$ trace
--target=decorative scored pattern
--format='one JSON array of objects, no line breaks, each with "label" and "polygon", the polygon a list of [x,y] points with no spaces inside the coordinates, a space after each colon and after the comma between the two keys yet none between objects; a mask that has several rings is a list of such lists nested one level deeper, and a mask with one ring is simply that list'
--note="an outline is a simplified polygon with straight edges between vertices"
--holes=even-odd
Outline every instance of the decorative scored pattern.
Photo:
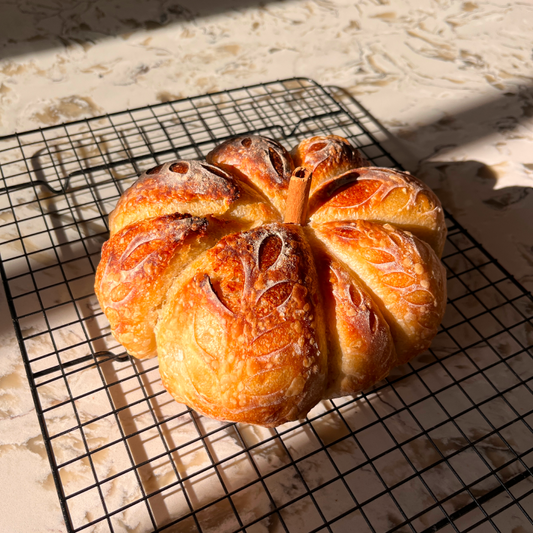
[{"label": "decorative scored pattern", "polygon": [[0,251],[2,276],[68,531],[77,531],[300,532],[304,531],[517,532],[533,530],[533,360],[533,299],[450,217],[443,261],[448,271],[449,302],[445,319],[430,349],[361,396],[320,403],[305,421],[267,430],[244,425],[225,424],[201,417],[171,399],[161,386],[156,360],[131,360],[113,338],[93,293],[94,273],[108,231],[107,218],[118,198],[143,170],[176,158],[201,158],[217,144],[235,134],[259,133],[274,137],[288,148],[316,133],[346,136],[376,166],[399,166],[379,144],[383,135],[371,116],[339,92],[298,78],[133,110],[0,138]]}]

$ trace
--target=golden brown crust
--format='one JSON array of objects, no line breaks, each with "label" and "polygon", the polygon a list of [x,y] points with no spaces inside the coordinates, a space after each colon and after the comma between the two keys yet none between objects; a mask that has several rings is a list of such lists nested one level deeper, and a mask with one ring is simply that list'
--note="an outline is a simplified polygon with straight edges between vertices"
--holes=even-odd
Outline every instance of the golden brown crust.
[{"label": "golden brown crust", "polygon": [[278,211],[273,207],[269,201],[247,184],[240,181],[236,180],[240,191],[240,196],[230,207],[226,212],[218,216],[220,219],[234,222],[239,231],[243,231],[269,223],[281,222],[281,217]]},{"label": "golden brown crust", "polygon": [[284,212],[285,201],[289,182],[294,166],[292,159],[286,149],[274,140],[255,135],[248,135],[234,138],[222,143],[209,153],[206,158],[208,162],[225,170],[239,179],[252,185],[265,194],[280,214]]},{"label": "golden brown crust", "polygon": [[430,246],[409,233],[394,228],[390,225],[358,220],[353,222],[333,222],[316,227],[316,234],[325,244],[331,253],[342,260],[363,282],[370,291],[388,323],[394,340],[399,365],[405,363],[428,348],[442,319],[446,303],[446,274],[444,268]]},{"label": "golden brown crust", "polygon": [[436,195],[421,181],[408,174],[385,168],[371,167],[353,170],[341,175],[333,182],[324,187],[315,195],[311,219],[311,224],[320,224],[332,221],[347,221],[360,219],[393,224],[412,233],[432,246],[436,253],[441,256],[446,236],[446,229],[442,207]]},{"label": "golden brown crust", "polygon": [[113,335],[126,349],[128,353],[138,358],[148,358],[156,355],[156,345],[153,330],[157,321],[158,311],[173,280],[175,274],[185,266],[201,252],[214,244],[208,237],[209,230],[215,223],[202,218],[173,214],[143,221],[129,226],[115,234],[103,247],[101,260],[97,269],[95,283],[95,291],[104,312],[110,323]]},{"label": "golden brown crust", "polygon": [[158,354],[163,383],[175,399],[210,417],[271,427],[303,417],[320,399],[356,394],[384,377],[394,365],[405,363],[428,347],[443,315],[446,300],[445,271],[431,247],[440,255],[446,234],[443,213],[437,198],[425,185],[409,175],[384,168],[360,167],[368,163],[347,140],[337,136],[316,137],[303,141],[291,152],[297,164],[314,172],[309,206],[310,227],[281,223],[294,162],[282,145],[264,137],[248,135],[235,138],[215,148],[208,156],[210,164],[194,161],[177,161],[148,170],[122,197],[110,217],[111,239],[104,245],[94,288],[115,336],[133,356],[144,358]]},{"label": "golden brown crust", "polygon": [[352,169],[370,165],[363,155],[344,138],[336,135],[316,136],[302,141],[290,152],[296,167],[303,167],[313,172],[310,196],[311,197],[322,188],[333,181],[340,175]]},{"label": "golden brown crust", "polygon": [[328,332],[328,382],[325,399],[357,394],[385,377],[396,363],[396,355],[389,327],[378,308],[361,282],[350,271],[334,260],[326,259],[321,264],[320,274],[323,299]]},{"label": "golden brown crust", "polygon": [[219,168],[201,162],[180,160],[158,166],[143,173],[135,183],[123,194],[114,210],[109,216],[110,231],[111,235],[130,224],[146,219],[174,213],[185,213],[195,216],[218,215],[225,213],[240,196],[239,188],[228,174]]},{"label": "golden brown crust", "polygon": [[299,227],[291,225],[273,224],[244,233],[227,236],[216,246],[196,261],[180,277],[172,288],[157,328],[157,339],[163,383],[176,399],[211,417],[231,421],[242,421],[270,427],[303,417],[323,396],[327,371],[327,360],[324,329],[316,275],[310,250]]}]

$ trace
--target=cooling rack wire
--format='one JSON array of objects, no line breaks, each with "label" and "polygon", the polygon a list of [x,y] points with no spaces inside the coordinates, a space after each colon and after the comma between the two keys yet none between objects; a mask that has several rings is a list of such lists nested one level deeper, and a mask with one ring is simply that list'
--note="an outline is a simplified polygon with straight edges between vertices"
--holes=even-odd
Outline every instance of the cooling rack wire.
[{"label": "cooling rack wire", "polygon": [[143,170],[173,158],[202,158],[218,143],[237,134],[259,133],[276,138],[288,148],[312,134],[337,134],[350,139],[376,166],[400,166],[381,146],[382,132],[371,116],[354,101],[306,79],[291,79],[131,110],[0,138],[0,249],[2,278],[68,531],[285,532],[520,532],[533,531],[533,399],[532,388],[533,302],[529,294],[448,213],[446,218],[449,234],[443,258],[447,269],[449,299],[446,316],[431,349],[360,396],[322,402],[305,421],[270,430],[209,420],[174,402],[161,386],[156,361],[133,361],[114,340],[92,290],[101,247],[108,234],[107,217],[117,200]]}]

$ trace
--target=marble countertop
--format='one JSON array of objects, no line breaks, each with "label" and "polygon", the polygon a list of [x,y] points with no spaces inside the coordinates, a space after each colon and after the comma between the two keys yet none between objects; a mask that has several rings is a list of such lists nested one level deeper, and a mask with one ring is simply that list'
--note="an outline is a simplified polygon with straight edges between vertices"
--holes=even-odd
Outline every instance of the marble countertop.
[{"label": "marble countertop", "polygon": [[[533,5],[530,1],[374,0],[215,1],[119,0],[112,2],[5,1],[0,9],[0,136],[159,102],[289,77],[308,77],[321,84],[341,87],[354,97],[384,126],[384,146],[404,167],[427,182],[437,192],[447,210],[529,291],[533,290],[533,58],[531,35]],[[16,338],[6,318],[0,338],[0,532],[65,532],[65,528]],[[124,525],[124,531],[148,531],[141,522]],[[0,314],[10,316],[2,293]]]}]

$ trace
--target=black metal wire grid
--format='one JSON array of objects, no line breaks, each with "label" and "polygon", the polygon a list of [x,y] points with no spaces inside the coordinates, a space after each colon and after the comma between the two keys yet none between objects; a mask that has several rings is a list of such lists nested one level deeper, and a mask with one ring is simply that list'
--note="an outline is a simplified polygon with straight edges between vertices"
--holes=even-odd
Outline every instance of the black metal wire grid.
[{"label": "black metal wire grid", "polygon": [[201,158],[220,141],[237,134],[257,132],[273,137],[289,147],[312,134],[338,134],[348,138],[377,166],[400,166],[378,143],[379,126],[354,101],[340,102],[333,91],[306,79],[293,79],[156,105],[0,138],[0,248],[2,277],[68,531],[291,532],[311,531],[404,532],[533,532],[533,393],[532,389],[533,299],[451,216],[447,216],[449,235],[443,259],[448,271],[449,302],[445,318],[431,349],[359,397],[321,402],[304,421],[271,430],[210,420],[173,401],[160,384],[157,362],[131,360],[111,336],[92,289],[101,246],[108,236],[106,216],[140,171],[173,158]]}]

